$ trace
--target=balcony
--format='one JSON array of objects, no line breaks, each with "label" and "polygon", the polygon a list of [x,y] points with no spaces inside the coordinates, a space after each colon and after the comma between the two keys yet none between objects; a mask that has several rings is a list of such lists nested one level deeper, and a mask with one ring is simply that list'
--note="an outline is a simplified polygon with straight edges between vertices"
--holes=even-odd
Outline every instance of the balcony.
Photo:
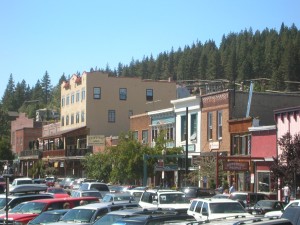
[{"label": "balcony", "polygon": [[65,150],[63,149],[59,149],[61,150],[51,150],[43,151],[43,158],[52,157],[65,157]]},{"label": "balcony", "polygon": [[39,150],[23,150],[25,151],[21,151],[20,154],[20,158],[33,159],[37,159],[41,157],[42,156],[42,152]]},{"label": "balcony", "polygon": [[69,149],[67,150],[61,149],[57,150],[55,150],[43,151],[43,158],[64,157],[83,157],[87,154],[91,154],[93,152],[92,149]]},{"label": "balcony", "polygon": [[76,156],[85,156],[87,154],[91,154],[93,153],[92,149],[88,149],[84,148],[85,149],[68,149],[66,153],[68,153],[65,155],[69,157]]}]

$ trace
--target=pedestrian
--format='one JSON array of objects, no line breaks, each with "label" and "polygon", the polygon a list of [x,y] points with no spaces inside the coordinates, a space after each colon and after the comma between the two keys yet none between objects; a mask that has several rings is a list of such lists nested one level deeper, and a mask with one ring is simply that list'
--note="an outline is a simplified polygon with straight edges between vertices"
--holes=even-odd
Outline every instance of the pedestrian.
[{"label": "pedestrian", "polygon": [[235,187],[235,183],[234,181],[229,189],[229,192],[230,194],[236,191]]},{"label": "pedestrian", "polygon": [[283,188],[282,188],[285,201],[286,205],[287,204],[289,203],[290,195],[290,189],[287,183]]},{"label": "pedestrian", "polygon": [[70,209],[70,205],[67,201],[65,204],[64,202],[63,209]]}]

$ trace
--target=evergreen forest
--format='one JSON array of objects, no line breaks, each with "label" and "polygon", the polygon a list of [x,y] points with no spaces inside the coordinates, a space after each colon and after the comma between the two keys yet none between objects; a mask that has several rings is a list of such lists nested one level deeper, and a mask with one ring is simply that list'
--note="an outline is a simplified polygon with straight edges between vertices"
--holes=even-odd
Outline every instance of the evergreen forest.
[{"label": "evergreen forest", "polygon": [[[178,82],[183,81],[202,81],[225,80],[234,84],[242,83],[246,84],[250,81],[255,81],[254,88],[255,91],[268,91],[300,93],[300,33],[298,29],[294,24],[289,28],[282,23],[279,31],[267,28],[261,31],[254,31],[250,28],[237,33],[224,34],[219,47],[214,40],[209,40],[204,43],[197,41],[195,43],[181,47],[176,50],[172,49],[168,52],[162,52],[155,57],[151,55],[149,56],[144,56],[142,60],[133,60],[127,65],[119,63],[117,68],[110,69],[109,65],[102,69],[94,68],[90,68],[90,72],[97,71],[105,72],[112,76],[137,77],[144,79],[162,80],[171,79]],[[26,112],[29,117],[34,117],[36,109],[45,108],[45,107],[59,110],[60,106],[60,85],[62,81],[71,78],[63,73],[55,85],[51,84],[50,76],[46,70],[42,78],[37,80],[36,84],[32,88],[27,84],[25,80],[16,83],[13,78],[13,74],[10,75],[7,86],[2,97],[0,106],[2,112],[13,111]],[[75,72],[80,76],[80,72]]]}]

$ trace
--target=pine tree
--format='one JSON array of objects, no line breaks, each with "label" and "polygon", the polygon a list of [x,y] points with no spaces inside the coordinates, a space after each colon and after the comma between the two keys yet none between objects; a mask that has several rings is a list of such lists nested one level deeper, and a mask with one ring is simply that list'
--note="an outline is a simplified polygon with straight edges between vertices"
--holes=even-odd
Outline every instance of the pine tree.
[{"label": "pine tree", "polygon": [[17,111],[16,102],[14,98],[15,88],[15,84],[12,73],[10,75],[7,86],[4,92],[4,94],[2,98],[2,106],[5,110],[10,111]]},{"label": "pine tree", "polygon": [[42,103],[46,105],[50,102],[51,98],[51,91],[52,89],[50,77],[47,71],[46,71],[41,81],[42,95]]}]

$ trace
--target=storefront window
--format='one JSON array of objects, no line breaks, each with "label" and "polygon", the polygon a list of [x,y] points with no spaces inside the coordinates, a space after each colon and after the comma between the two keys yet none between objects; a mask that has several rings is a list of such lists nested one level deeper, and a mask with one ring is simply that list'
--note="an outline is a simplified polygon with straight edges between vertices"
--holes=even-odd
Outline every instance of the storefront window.
[{"label": "storefront window", "polygon": [[260,192],[268,192],[272,191],[270,189],[270,173],[268,172],[257,172],[257,191]]}]

